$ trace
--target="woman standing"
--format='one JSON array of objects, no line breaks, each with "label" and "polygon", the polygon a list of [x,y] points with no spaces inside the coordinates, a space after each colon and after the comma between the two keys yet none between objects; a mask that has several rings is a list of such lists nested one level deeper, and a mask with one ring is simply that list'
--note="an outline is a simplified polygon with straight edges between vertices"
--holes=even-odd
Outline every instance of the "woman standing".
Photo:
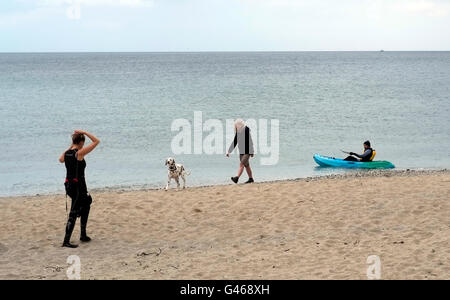
[{"label": "woman standing", "polygon": [[[71,198],[71,208],[66,226],[66,230],[63,247],[75,248],[79,246],[70,243],[70,239],[76,223],[76,219],[80,216],[81,233],[80,240],[83,242],[89,242],[91,239],[87,236],[86,231],[87,223],[92,199],[87,190],[85,175],[86,162],[83,158],[97,147],[100,142],[95,136],[87,132],[80,130],[76,130],[72,136],[72,143],[68,150],[67,150],[60,156],[59,161],[66,164],[65,165],[67,172],[65,183],[66,194]],[[93,142],[84,148],[85,141],[85,135]]]},{"label": "woman standing", "polygon": [[251,137],[250,130],[245,124],[243,120],[237,119],[235,122],[235,137],[226,154],[227,158],[237,145],[239,150],[240,156],[240,164],[237,176],[231,178],[232,181],[237,184],[239,179],[243,172],[244,168],[245,168],[249,178],[246,183],[254,183],[252,172],[249,161],[250,157],[254,157],[254,151],[253,142]]}]

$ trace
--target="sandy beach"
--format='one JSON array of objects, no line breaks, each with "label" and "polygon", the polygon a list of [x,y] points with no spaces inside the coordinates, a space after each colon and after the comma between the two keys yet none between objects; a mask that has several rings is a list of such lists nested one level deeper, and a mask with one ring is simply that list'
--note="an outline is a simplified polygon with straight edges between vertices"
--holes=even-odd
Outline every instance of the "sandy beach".
[{"label": "sandy beach", "polygon": [[[93,241],[76,249],[61,248],[66,218],[64,195],[0,198],[0,279],[66,279],[67,259],[68,255],[78,255],[81,260],[81,279],[367,279],[367,258],[371,255],[379,255],[382,266],[382,279],[450,279],[450,171],[377,171],[356,174],[245,185],[232,185],[190,188],[183,190],[110,191],[92,192],[94,198],[88,231]],[[79,219],[71,241],[78,243],[79,231]]]}]

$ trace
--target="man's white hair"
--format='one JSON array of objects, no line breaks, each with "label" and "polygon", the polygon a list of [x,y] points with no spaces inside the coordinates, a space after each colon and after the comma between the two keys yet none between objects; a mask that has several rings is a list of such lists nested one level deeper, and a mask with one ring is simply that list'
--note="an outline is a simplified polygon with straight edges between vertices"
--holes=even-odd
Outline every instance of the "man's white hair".
[{"label": "man's white hair", "polygon": [[234,123],[236,130],[239,131],[246,126],[244,121],[241,119],[236,119]]}]

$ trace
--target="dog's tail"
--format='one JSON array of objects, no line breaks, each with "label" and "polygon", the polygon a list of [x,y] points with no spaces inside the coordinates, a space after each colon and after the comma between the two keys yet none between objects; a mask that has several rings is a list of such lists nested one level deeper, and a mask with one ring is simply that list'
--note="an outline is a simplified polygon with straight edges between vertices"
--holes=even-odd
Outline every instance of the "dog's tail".
[{"label": "dog's tail", "polygon": [[191,172],[186,170],[183,166],[181,171],[183,175],[188,176],[192,173]]}]

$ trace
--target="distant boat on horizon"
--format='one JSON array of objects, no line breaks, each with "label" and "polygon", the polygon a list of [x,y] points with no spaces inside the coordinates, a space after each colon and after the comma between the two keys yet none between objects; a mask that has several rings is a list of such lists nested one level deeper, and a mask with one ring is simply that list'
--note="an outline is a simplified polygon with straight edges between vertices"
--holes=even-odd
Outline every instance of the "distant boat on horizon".
[{"label": "distant boat on horizon", "polygon": [[385,52],[385,50],[381,49],[380,52]]}]

